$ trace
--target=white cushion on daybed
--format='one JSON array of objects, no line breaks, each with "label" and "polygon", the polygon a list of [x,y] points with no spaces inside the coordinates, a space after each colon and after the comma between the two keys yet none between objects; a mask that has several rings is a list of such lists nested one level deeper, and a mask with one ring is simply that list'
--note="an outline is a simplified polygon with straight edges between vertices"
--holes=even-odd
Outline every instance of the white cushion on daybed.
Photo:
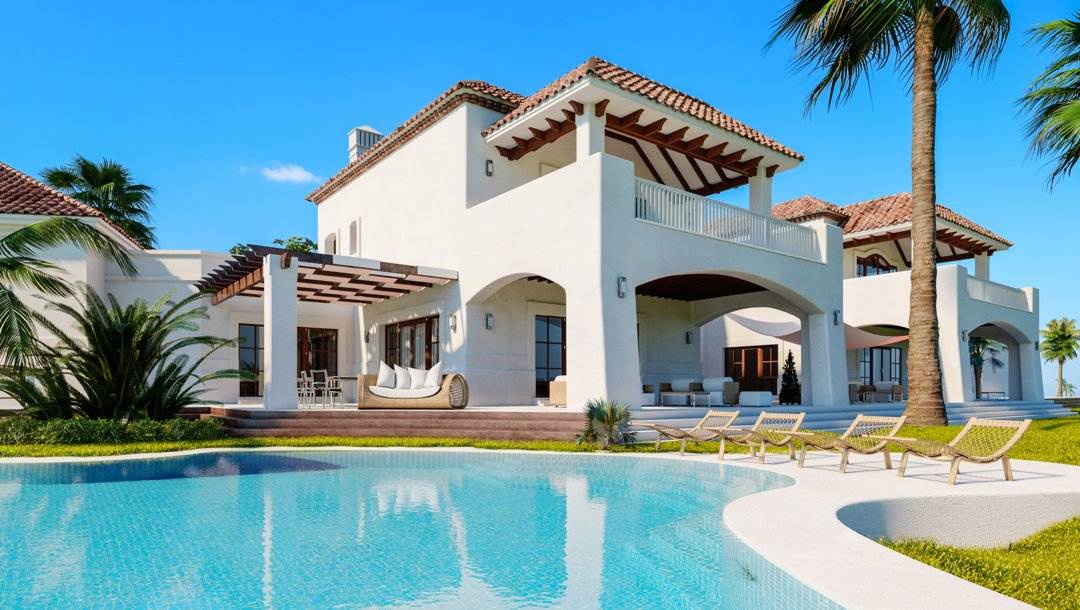
[{"label": "white cushion on daybed", "polygon": [[440,389],[439,387],[428,387],[403,389],[393,388],[387,388],[373,385],[367,387],[372,394],[385,398],[400,399],[413,399],[430,397],[438,393]]},{"label": "white cushion on daybed", "polygon": [[674,392],[690,392],[690,385],[696,381],[696,379],[686,378],[684,379],[672,379],[670,383],[671,389]]},{"label": "white cushion on daybed", "polygon": [[384,362],[380,361],[379,369],[376,383],[375,385],[380,387],[389,388],[395,387],[395,383],[396,377],[393,369]]},{"label": "white cushion on daybed", "polygon": [[437,387],[441,386],[442,380],[442,362],[440,361],[432,366],[426,373],[426,377],[424,387]]},{"label": "white cushion on daybed", "polygon": [[413,389],[427,387],[426,378],[427,371],[410,367],[408,369],[410,381],[410,388]]},{"label": "white cushion on daybed", "polygon": [[411,389],[411,379],[407,369],[398,365],[394,365],[395,381],[394,389]]},{"label": "white cushion on daybed", "polygon": [[729,377],[714,377],[703,379],[702,384],[704,392],[723,392],[723,384],[734,381]]}]

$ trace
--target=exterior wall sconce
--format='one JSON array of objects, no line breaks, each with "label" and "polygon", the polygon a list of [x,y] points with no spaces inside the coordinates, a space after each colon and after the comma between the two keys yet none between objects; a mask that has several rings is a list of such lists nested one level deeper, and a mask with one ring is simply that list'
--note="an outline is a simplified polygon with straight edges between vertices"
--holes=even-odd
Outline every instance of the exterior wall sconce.
[{"label": "exterior wall sconce", "polygon": [[968,340],[968,331],[964,330],[961,330],[961,333],[962,341],[967,342]]},{"label": "exterior wall sconce", "polygon": [[693,335],[692,331],[686,331],[685,334],[685,343],[688,345],[692,344]]},{"label": "exterior wall sconce", "polygon": [[494,161],[488,158],[485,162],[485,174],[489,177],[493,176],[494,172]]},{"label": "exterior wall sconce", "polygon": [[841,320],[841,310],[833,310],[833,322],[834,326],[840,326]]},{"label": "exterior wall sconce", "polygon": [[620,298],[625,298],[627,293],[627,278],[624,276],[619,276],[617,279],[617,296]]},{"label": "exterior wall sconce", "polygon": [[490,330],[494,330],[495,320],[493,313],[489,312],[485,314],[485,328],[490,331]]},{"label": "exterior wall sconce", "polygon": [[370,343],[374,330],[374,328],[370,329],[365,330],[364,335],[364,342],[366,343]]},{"label": "exterior wall sconce", "polygon": [[449,319],[449,327],[452,333],[457,331],[457,320],[456,315],[451,315]]}]

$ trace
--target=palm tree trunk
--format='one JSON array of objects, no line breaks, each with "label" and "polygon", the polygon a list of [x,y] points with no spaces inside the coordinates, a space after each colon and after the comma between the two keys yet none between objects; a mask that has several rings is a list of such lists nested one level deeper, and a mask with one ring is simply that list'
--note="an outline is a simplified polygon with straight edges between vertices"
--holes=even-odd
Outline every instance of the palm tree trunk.
[{"label": "palm tree trunk", "polygon": [[905,412],[910,423],[922,425],[942,425],[947,421],[942,392],[940,358],[938,348],[939,327],[936,306],[936,191],[935,178],[936,80],[933,52],[933,35],[934,19],[932,8],[920,3],[915,17],[913,63],[912,150],[912,260],[909,329],[909,397]]},{"label": "palm tree trunk", "polygon": [[1059,358],[1058,363],[1058,380],[1057,397],[1064,397],[1064,389],[1063,370],[1064,360]]},{"label": "palm tree trunk", "polygon": [[974,366],[974,374],[975,398],[977,401],[982,393],[982,381],[983,365]]}]

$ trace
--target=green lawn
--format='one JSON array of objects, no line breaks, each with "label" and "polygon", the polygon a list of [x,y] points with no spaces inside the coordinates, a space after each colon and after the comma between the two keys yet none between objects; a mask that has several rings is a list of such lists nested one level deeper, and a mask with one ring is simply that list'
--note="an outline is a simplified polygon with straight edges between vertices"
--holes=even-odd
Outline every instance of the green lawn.
[{"label": "green lawn", "polygon": [[937,568],[1040,608],[1067,609],[1080,608],[1080,534],[1080,516],[1066,521],[1004,548],[992,549],[960,549],[937,544],[929,541],[882,541],[891,548]]}]

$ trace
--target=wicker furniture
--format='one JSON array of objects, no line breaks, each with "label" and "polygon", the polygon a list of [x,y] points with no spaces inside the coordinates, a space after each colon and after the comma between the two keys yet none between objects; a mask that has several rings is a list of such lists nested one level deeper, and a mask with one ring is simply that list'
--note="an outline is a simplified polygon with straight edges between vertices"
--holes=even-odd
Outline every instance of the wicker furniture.
[{"label": "wicker furniture", "polygon": [[649,422],[632,421],[630,425],[654,430],[657,434],[654,448],[658,450],[663,439],[680,440],[680,455],[685,453],[686,443],[690,441],[700,442],[720,439],[723,444],[723,434],[729,430],[739,415],[739,411],[716,411],[710,410],[693,428],[686,430]]},{"label": "wicker furniture", "polygon": [[359,409],[372,408],[381,408],[452,409],[463,408],[467,406],[469,397],[468,385],[464,376],[458,373],[449,373],[444,375],[438,390],[434,395],[418,398],[392,398],[376,395],[370,391],[369,386],[376,385],[377,375],[371,374],[362,374],[358,376]]},{"label": "wicker furniture", "polygon": [[723,459],[728,442],[748,447],[752,457],[757,456],[760,462],[764,464],[766,447],[770,445],[778,447],[787,446],[790,460],[795,460],[794,446],[791,442],[793,433],[799,429],[805,417],[805,412],[792,414],[788,413],[772,413],[762,410],[753,426],[749,429],[728,429],[721,438],[720,459]]},{"label": "wicker furniture", "polygon": [[549,402],[555,406],[559,406],[563,407],[567,406],[567,380],[565,375],[559,375],[549,382]]},{"label": "wicker furniture", "polygon": [[1001,461],[1006,481],[1013,481],[1013,474],[1007,452],[1011,450],[1027,430],[1033,420],[1013,421],[983,419],[972,417],[963,428],[948,444],[931,440],[888,436],[880,438],[901,445],[904,449],[898,473],[900,477],[904,476],[909,458],[913,454],[932,459],[938,459],[950,462],[949,484],[954,485],[958,474],[961,461],[984,464]]},{"label": "wicker furniture", "polygon": [[900,429],[906,420],[906,416],[892,417],[859,414],[840,436],[815,431],[793,432],[793,436],[802,443],[799,459],[799,466],[803,468],[808,448],[830,451],[837,451],[841,453],[839,472],[845,474],[851,451],[865,456],[881,452],[884,456],[886,470],[892,469],[891,453],[887,450],[888,442],[874,436],[894,436]]}]

